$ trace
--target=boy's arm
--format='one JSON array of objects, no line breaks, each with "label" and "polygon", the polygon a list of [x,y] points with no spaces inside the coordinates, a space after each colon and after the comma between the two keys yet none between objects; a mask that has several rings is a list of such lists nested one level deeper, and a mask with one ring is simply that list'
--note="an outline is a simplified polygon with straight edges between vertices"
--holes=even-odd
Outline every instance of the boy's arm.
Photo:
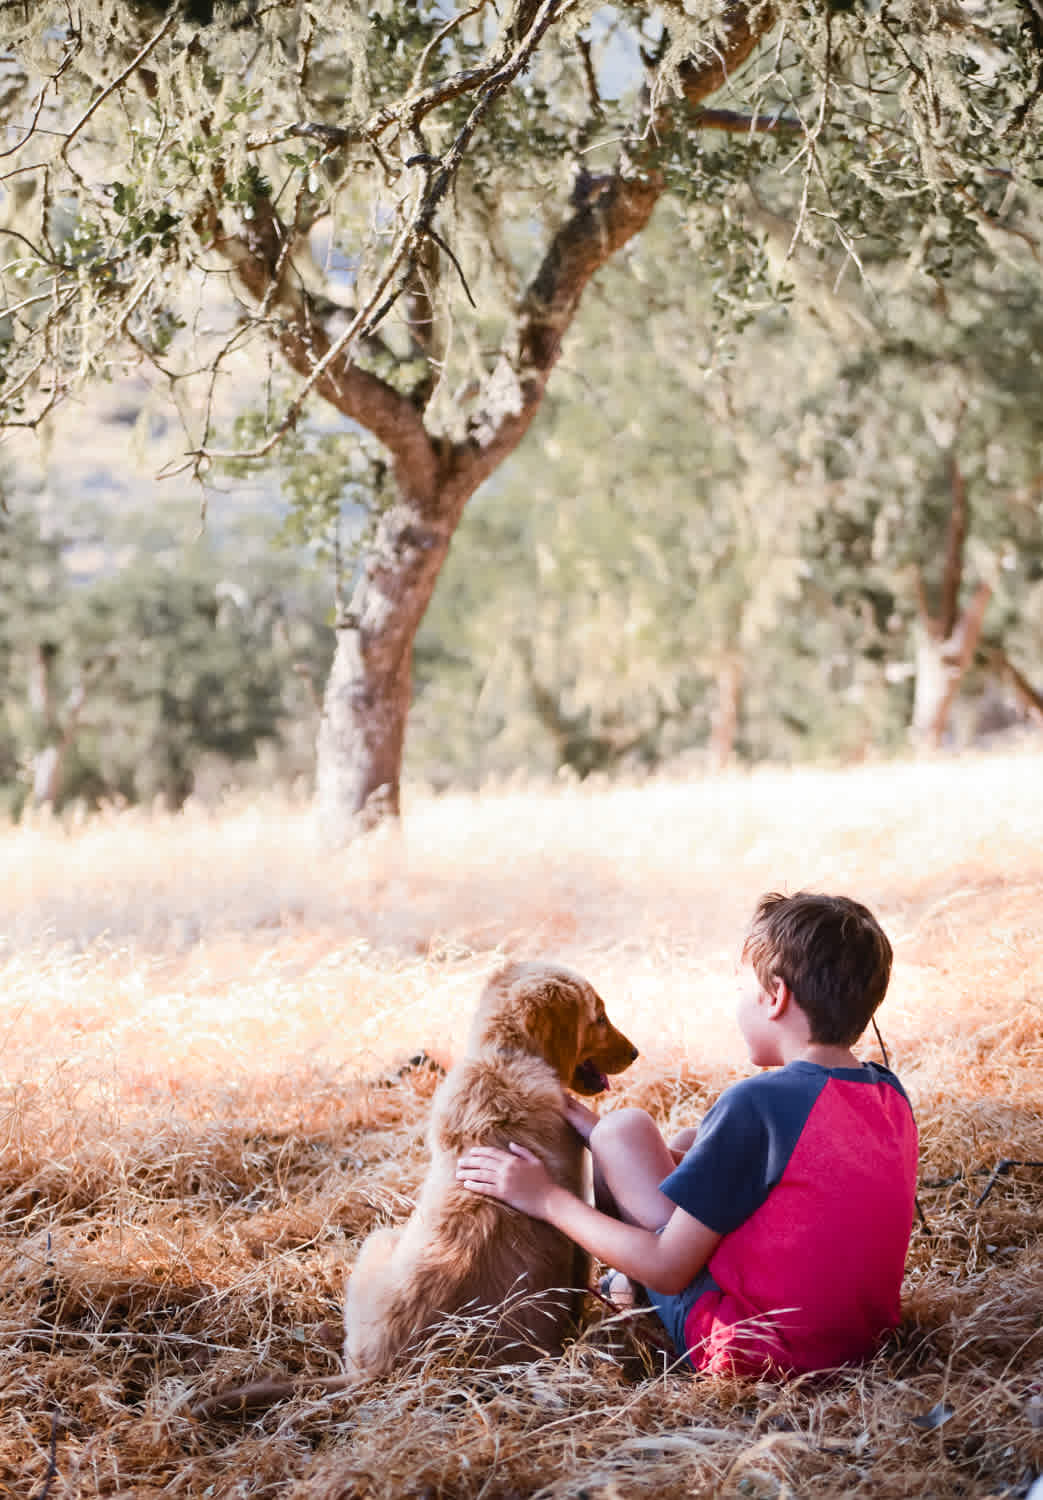
[{"label": "boy's arm", "polygon": [[563,1112],[567,1121],[585,1143],[589,1143],[590,1136],[595,1126],[599,1123],[600,1117],[595,1111],[567,1092],[563,1092]]},{"label": "boy's arm", "polygon": [[472,1147],[460,1160],[456,1174],[464,1187],[497,1198],[522,1211],[550,1223],[591,1254],[659,1293],[678,1294],[702,1269],[722,1237],[681,1208],[676,1208],[661,1233],[623,1222],[603,1214],[551,1180],[539,1158],[523,1148],[512,1144],[508,1153],[492,1147]]}]

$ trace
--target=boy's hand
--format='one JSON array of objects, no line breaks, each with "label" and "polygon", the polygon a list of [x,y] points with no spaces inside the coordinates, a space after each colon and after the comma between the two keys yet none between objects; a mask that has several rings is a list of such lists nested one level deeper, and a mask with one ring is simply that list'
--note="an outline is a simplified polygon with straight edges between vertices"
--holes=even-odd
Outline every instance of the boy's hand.
[{"label": "boy's hand", "polygon": [[599,1115],[578,1099],[567,1093],[563,1093],[563,1112],[567,1121],[581,1138],[584,1142],[588,1142],[593,1129],[599,1121]]},{"label": "boy's hand", "polygon": [[456,1171],[457,1180],[467,1189],[494,1197],[514,1208],[540,1219],[545,1218],[549,1193],[554,1185],[541,1160],[524,1147],[511,1143],[508,1152],[492,1147],[472,1147],[459,1158]]}]

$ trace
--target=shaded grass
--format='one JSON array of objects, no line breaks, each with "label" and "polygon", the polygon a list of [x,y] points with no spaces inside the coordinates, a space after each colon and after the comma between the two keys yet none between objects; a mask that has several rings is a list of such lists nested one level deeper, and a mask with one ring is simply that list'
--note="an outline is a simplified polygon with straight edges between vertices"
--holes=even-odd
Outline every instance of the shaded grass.
[{"label": "shaded grass", "polygon": [[[1022,1495],[1043,1461],[1043,1171],[1012,1167],[978,1204],[997,1160],[1043,1158],[1043,766],[1029,756],[620,788],[515,791],[414,803],[403,842],[378,838],[336,860],[316,855],[304,814],[277,804],[179,816],[114,814],[80,827],[28,823],[1,835],[8,883],[0,971],[0,1141],[0,1494],[348,1497],[557,1497]],[[397,1066],[421,1047],[449,1062],[488,970],[506,955],[553,953],[587,972],[644,1055],[606,1102],[648,1107],[669,1131],[697,1121],[724,1083],[746,1071],[732,1020],[731,967],[750,908],[764,888],[845,890],[875,907],[896,944],[897,965],[880,1024],[922,1128],[921,1201],[929,1227],[913,1234],[900,1331],[867,1369],[785,1387],[667,1374],[636,1320],[608,1319],[592,1301],[588,1328],[562,1359],[489,1376],[468,1359],[482,1331],[459,1320],[393,1377],[349,1398],[298,1398],[247,1424],[194,1424],[184,1413],[190,1394],[270,1373],[333,1373],[329,1332],[358,1243],[375,1226],[404,1217],[425,1167],[423,1134],[435,1073]]]}]

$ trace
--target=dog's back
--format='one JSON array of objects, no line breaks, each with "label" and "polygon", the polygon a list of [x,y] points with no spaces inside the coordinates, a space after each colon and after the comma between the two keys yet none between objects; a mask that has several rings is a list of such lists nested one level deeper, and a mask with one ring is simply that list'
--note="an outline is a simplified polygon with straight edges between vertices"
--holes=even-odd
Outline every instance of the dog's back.
[{"label": "dog's back", "polygon": [[530,1055],[479,1055],[463,1059],[444,1080],[433,1101],[429,1138],[431,1164],[414,1213],[401,1229],[384,1231],[368,1239],[350,1278],[346,1314],[345,1359],[350,1372],[372,1376],[389,1372],[403,1352],[448,1314],[480,1315],[487,1320],[483,1348],[491,1357],[502,1359],[559,1349],[586,1280],[586,1259],[560,1231],[491,1200],[478,1198],[456,1183],[455,1168],[459,1155],[472,1144],[524,1145],[542,1158],[554,1179],[575,1193],[582,1189],[582,1147],[561,1112],[561,1085],[551,1065]]}]

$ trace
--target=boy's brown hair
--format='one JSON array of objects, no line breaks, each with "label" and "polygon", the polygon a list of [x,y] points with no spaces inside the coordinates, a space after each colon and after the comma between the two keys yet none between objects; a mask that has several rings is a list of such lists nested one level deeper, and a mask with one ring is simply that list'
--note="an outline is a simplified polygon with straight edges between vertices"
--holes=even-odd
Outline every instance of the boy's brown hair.
[{"label": "boy's brown hair", "polygon": [[791,897],[772,892],[760,899],[744,942],[742,956],[753,968],[762,987],[770,990],[777,979],[783,980],[809,1019],[811,1041],[826,1045],[850,1046],[863,1032],[887,991],[892,961],[892,946],[876,919],[865,906],[851,899],[800,891]]}]

